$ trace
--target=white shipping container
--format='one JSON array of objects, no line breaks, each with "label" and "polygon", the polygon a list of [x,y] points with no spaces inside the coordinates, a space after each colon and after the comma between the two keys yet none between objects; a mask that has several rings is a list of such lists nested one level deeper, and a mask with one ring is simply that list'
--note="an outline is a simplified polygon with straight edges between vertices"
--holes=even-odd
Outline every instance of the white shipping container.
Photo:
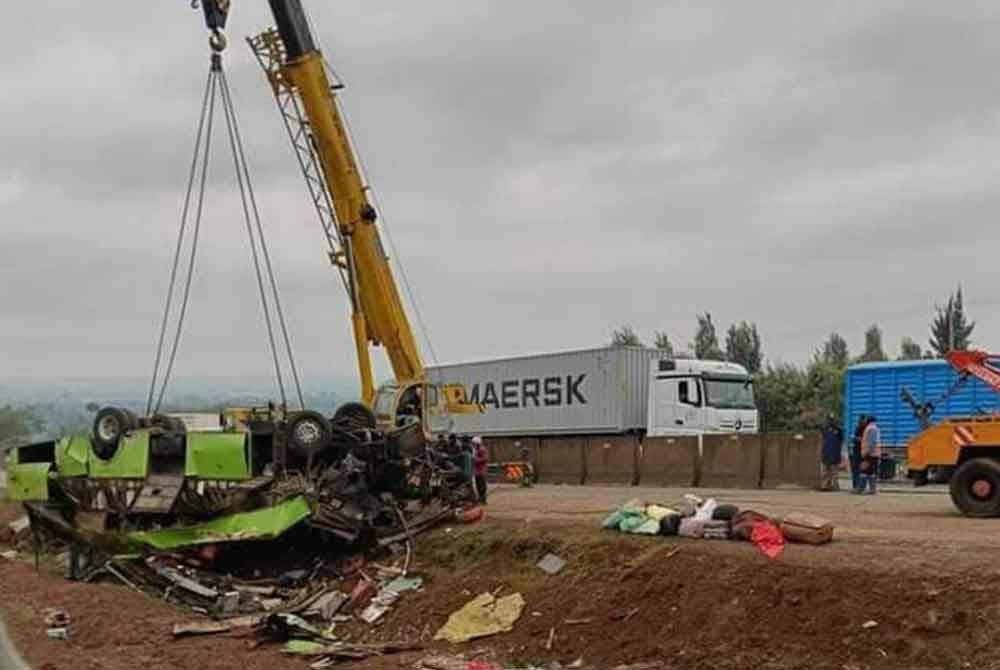
[{"label": "white shipping container", "polygon": [[463,384],[471,401],[482,404],[485,410],[482,414],[454,415],[454,432],[489,435],[612,434],[645,429],[651,362],[667,357],[664,351],[636,347],[609,347],[596,349],[537,355],[432,367],[427,370],[431,382]]}]

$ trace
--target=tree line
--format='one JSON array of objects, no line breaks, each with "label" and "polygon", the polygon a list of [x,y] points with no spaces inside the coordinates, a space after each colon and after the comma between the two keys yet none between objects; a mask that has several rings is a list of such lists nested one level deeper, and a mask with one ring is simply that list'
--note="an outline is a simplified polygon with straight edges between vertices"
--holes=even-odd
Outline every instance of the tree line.
[{"label": "tree line", "polygon": [[[818,427],[831,414],[840,422],[843,406],[843,379],[847,367],[852,363],[890,361],[883,344],[883,331],[876,323],[865,330],[863,352],[853,357],[845,337],[833,331],[815,351],[810,361],[804,367],[778,360],[766,363],[763,347],[756,323],[745,321],[731,324],[725,332],[724,345],[720,340],[716,326],[709,312],[697,315],[693,340],[684,347],[677,347],[666,332],[654,331],[651,346],[674,358],[692,358],[735,362],[746,368],[754,377],[755,392],[763,429],[771,431],[796,430]],[[949,351],[970,348],[975,323],[966,314],[961,286],[943,304],[935,306],[926,349],[911,337],[902,337],[896,360],[908,360],[941,358]],[[609,342],[610,346],[647,346],[632,326],[625,324],[613,330]]]}]

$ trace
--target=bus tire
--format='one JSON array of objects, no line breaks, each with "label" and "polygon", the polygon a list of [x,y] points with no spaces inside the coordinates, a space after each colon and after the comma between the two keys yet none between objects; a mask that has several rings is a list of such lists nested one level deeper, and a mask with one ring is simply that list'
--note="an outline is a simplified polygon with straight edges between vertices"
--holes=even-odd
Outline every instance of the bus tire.
[{"label": "bus tire", "polygon": [[360,402],[347,402],[338,407],[333,416],[332,421],[335,426],[343,430],[373,430],[376,426],[376,421],[375,416],[371,409],[366,405]]},{"label": "bus tire", "polygon": [[951,477],[950,486],[950,494],[955,505],[964,515],[972,517],[989,517],[1000,516],[1000,462],[991,458],[974,458],[960,465]]},{"label": "bus tire", "polygon": [[308,410],[297,413],[288,424],[287,440],[289,448],[295,452],[304,455],[318,452],[330,444],[332,432],[328,420],[320,413]]},{"label": "bus tire", "polygon": [[135,428],[129,412],[118,407],[105,407],[98,411],[93,421],[93,432],[94,452],[101,460],[110,460],[116,452],[120,441],[124,435]]}]

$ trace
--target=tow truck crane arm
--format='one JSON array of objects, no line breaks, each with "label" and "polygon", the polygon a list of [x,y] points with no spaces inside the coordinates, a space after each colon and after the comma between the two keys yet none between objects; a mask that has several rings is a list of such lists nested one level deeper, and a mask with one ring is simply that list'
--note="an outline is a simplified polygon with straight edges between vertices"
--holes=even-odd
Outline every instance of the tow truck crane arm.
[{"label": "tow truck crane arm", "polygon": [[944,357],[960,375],[967,376],[971,375],[979,379],[988,385],[995,391],[1000,393],[1000,370],[988,361],[999,359],[1000,355],[979,351],[950,351]]}]

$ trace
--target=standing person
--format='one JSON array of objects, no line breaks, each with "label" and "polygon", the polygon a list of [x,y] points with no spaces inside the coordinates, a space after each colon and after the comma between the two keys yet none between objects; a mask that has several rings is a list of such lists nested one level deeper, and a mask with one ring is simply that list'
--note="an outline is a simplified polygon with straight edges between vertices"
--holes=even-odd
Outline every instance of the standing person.
[{"label": "standing person", "polygon": [[862,434],[861,443],[861,467],[860,488],[855,492],[871,495],[876,494],[876,484],[878,476],[878,469],[881,452],[880,430],[875,417],[870,416]]},{"label": "standing person", "polygon": [[821,454],[822,470],[821,490],[826,491],[839,490],[839,471],[842,458],[843,432],[839,426],[833,414],[828,414],[826,422],[822,430],[822,450]]},{"label": "standing person", "polygon": [[479,502],[485,505],[487,502],[487,474],[489,458],[488,451],[479,435],[472,438],[474,458],[475,476],[475,484],[478,495]]},{"label": "standing person", "polygon": [[852,481],[852,491],[858,491],[861,487],[860,473],[861,461],[861,439],[869,418],[866,414],[860,415],[852,437],[848,455]]}]

